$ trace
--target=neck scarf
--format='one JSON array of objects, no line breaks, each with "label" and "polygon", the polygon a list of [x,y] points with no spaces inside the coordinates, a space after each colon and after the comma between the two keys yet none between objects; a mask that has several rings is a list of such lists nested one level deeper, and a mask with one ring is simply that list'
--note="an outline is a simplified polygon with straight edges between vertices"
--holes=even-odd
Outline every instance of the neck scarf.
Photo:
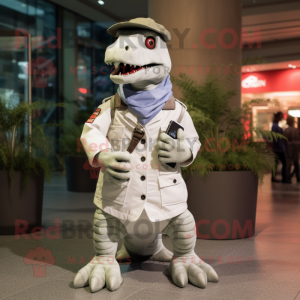
[{"label": "neck scarf", "polygon": [[157,115],[163,107],[166,101],[169,100],[173,93],[172,90],[172,84],[170,80],[170,75],[168,75],[156,88],[148,91],[136,91],[132,90],[130,84],[120,84],[117,92],[121,98],[127,105],[129,110],[138,117],[140,124],[145,125]]}]

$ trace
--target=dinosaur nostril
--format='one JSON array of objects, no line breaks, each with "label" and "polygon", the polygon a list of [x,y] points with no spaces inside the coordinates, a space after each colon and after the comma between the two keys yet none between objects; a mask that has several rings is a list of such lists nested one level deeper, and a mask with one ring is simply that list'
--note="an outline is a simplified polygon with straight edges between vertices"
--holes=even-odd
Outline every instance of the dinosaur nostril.
[{"label": "dinosaur nostril", "polygon": [[126,46],[125,49],[127,52],[129,50],[129,46]]}]

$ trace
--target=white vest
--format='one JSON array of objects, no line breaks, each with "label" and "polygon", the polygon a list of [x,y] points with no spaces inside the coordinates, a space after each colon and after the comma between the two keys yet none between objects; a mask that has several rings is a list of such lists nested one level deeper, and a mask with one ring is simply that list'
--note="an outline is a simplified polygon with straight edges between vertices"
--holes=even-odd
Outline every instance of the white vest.
[{"label": "white vest", "polygon": [[[161,132],[166,130],[170,121],[178,119],[182,110],[182,103],[172,97],[166,103],[165,107],[150,121],[144,127],[145,134],[142,141],[138,144],[132,154],[131,169],[132,174],[130,180],[119,185],[113,184],[107,177],[105,172],[100,171],[94,199],[94,203],[102,210],[122,220],[136,221],[144,209],[152,222],[162,221],[179,215],[187,209],[187,188],[181,174],[181,166],[186,166],[192,163],[200,148],[199,138],[189,113],[185,111],[181,124],[184,128],[184,134],[190,146],[193,155],[190,160],[173,168],[159,161],[156,146],[158,138]],[[85,123],[81,137],[81,141],[91,164],[94,168],[99,166],[95,156],[99,151],[109,148],[119,151],[125,151],[132,137],[132,133],[138,122],[137,116],[130,112],[125,103],[115,103],[113,112],[111,106],[111,97],[99,106],[101,111],[94,121]]]}]

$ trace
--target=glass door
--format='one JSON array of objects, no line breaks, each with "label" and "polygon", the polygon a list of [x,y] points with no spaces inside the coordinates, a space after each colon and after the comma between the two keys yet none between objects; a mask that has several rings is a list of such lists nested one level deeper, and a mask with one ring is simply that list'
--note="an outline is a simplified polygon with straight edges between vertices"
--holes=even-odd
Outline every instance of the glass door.
[{"label": "glass door", "polygon": [[[9,105],[16,106],[22,101],[25,101],[31,104],[32,98],[32,93],[31,76],[29,70],[31,70],[31,38],[30,34],[25,34],[22,36],[16,36],[15,31],[0,31],[0,98]],[[26,124],[24,134],[27,135],[31,135],[31,117],[30,115]]]}]

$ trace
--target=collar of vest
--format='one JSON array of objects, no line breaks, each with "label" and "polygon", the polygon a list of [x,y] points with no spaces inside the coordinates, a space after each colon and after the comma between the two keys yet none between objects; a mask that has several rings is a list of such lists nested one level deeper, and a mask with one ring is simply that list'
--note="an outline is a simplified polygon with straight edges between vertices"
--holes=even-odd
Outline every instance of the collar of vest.
[{"label": "collar of vest", "polygon": [[[164,106],[163,106],[162,110],[175,110],[175,99],[173,95],[172,94],[171,98],[166,101]],[[118,93],[115,94],[114,103],[114,107],[117,108],[127,108],[127,106],[123,101],[119,95]]]}]

